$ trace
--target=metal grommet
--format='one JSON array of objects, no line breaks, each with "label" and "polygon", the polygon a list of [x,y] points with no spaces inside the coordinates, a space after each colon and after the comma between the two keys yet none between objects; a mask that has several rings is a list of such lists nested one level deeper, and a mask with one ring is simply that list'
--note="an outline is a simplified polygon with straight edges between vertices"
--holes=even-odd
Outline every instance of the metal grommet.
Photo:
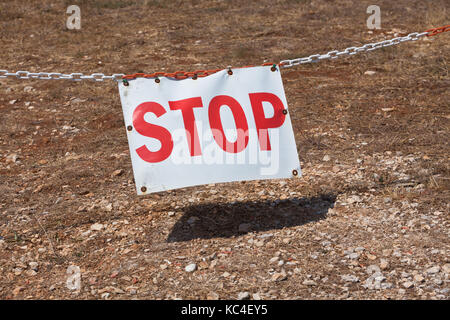
[{"label": "metal grommet", "polygon": [[271,71],[274,72],[277,70],[275,63],[271,68]]},{"label": "metal grommet", "polygon": [[193,80],[196,80],[198,78],[197,74],[194,74],[192,77]]},{"label": "metal grommet", "polygon": [[283,109],[282,112],[285,116],[288,112],[287,109]]},{"label": "metal grommet", "polygon": [[123,85],[125,86],[129,86],[129,83],[127,79],[123,79]]},{"label": "metal grommet", "polygon": [[232,72],[231,67],[228,67],[228,71],[227,71],[229,75],[232,75],[233,74],[233,70]]},{"label": "metal grommet", "polygon": [[142,188],[141,186],[141,190],[144,194],[147,190],[147,189],[144,185]]},{"label": "metal grommet", "polygon": [[127,128],[128,131],[132,131],[133,127],[130,125],[128,125]]},{"label": "metal grommet", "polygon": [[160,83],[160,79],[159,78],[155,78],[155,82],[158,83]]},{"label": "metal grommet", "polygon": [[296,176],[298,175],[298,172],[295,168],[292,172],[293,175]]}]

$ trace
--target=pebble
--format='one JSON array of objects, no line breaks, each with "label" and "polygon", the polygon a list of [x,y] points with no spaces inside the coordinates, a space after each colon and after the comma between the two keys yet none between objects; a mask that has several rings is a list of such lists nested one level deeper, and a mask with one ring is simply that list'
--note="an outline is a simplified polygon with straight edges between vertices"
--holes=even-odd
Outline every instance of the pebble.
[{"label": "pebble", "polygon": [[380,259],[380,263],[379,266],[381,270],[385,270],[388,269],[389,265],[388,261],[385,259]]},{"label": "pebble", "polygon": [[17,154],[13,153],[14,154],[9,154],[11,155],[6,156],[6,163],[13,163],[18,162],[16,161],[20,158],[19,157]]},{"label": "pebble", "polygon": [[305,280],[304,280],[302,284],[304,285],[311,286],[316,286],[316,283],[312,280],[307,279]]},{"label": "pebble", "polygon": [[254,301],[255,300],[261,300],[261,297],[259,293],[256,293],[252,295]]},{"label": "pebble", "polygon": [[407,289],[414,287],[414,283],[410,281],[407,281],[403,283],[403,286]]},{"label": "pebble", "polygon": [[96,224],[91,225],[90,229],[94,231],[99,231],[103,229],[104,225],[99,223],[94,223]]},{"label": "pebble", "polygon": [[35,270],[33,271],[37,271],[38,269],[38,265],[40,265],[36,262],[30,262],[29,265],[30,269]]},{"label": "pebble", "polygon": [[415,275],[414,277],[414,281],[418,282],[420,283],[424,281],[424,277],[421,275]]},{"label": "pebble", "polygon": [[260,241],[256,241],[255,244],[257,247],[261,247],[264,246],[265,242],[262,240],[258,240]]},{"label": "pebble", "polygon": [[193,264],[190,264],[185,267],[185,271],[190,273],[195,271],[197,269],[197,265],[195,263],[191,263]]},{"label": "pebble", "polygon": [[38,273],[34,270],[27,270],[26,273],[28,276],[34,276]]},{"label": "pebble", "polygon": [[322,160],[322,161],[327,162],[331,160],[329,159],[331,159],[329,155],[325,155]]},{"label": "pebble", "polygon": [[249,292],[240,292],[238,295],[238,300],[246,300],[250,298],[250,296]]},{"label": "pebble", "polygon": [[371,76],[376,74],[376,71],[368,70],[369,71],[365,71],[364,74],[364,75],[368,75]]},{"label": "pebble", "polygon": [[348,255],[348,258],[351,259],[358,259],[360,255],[357,253],[352,253]]},{"label": "pebble", "polygon": [[269,260],[270,263],[274,263],[278,261],[279,258],[278,257],[274,257]]},{"label": "pebble", "polygon": [[440,271],[440,267],[438,266],[434,266],[432,267],[427,269],[426,272],[428,274],[435,274],[439,272]]},{"label": "pebble", "polygon": [[345,275],[341,276],[341,279],[346,282],[350,282],[354,283],[359,282],[359,278],[357,276],[351,275]]},{"label": "pebble", "polygon": [[278,273],[275,273],[273,274],[271,279],[273,282],[277,282],[286,280],[287,278],[286,273],[282,272]]},{"label": "pebble", "polygon": [[124,170],[122,169],[117,169],[119,170],[115,170],[111,175],[111,177],[115,177],[120,176],[123,174]]}]

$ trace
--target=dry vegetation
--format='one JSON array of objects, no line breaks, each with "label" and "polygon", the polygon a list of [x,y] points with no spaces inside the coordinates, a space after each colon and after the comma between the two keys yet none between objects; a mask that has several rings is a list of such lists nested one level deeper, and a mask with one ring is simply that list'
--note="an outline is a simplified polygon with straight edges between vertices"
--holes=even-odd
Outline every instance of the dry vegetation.
[{"label": "dry vegetation", "polygon": [[[117,86],[113,83],[0,80],[0,299],[174,299],[237,298],[241,291],[256,299],[449,299],[449,120],[449,68],[450,32],[436,37],[329,62],[286,69],[282,73],[304,176],[300,179],[209,185],[140,197],[136,196]],[[0,69],[40,71],[124,73],[187,70],[256,64],[320,53],[448,24],[449,2],[445,0],[423,1],[412,0],[376,1],[382,11],[382,30],[369,33],[366,27],[366,9],[373,1],[288,0],[284,1],[121,1],[117,0],[79,1],[1,1],[0,6]],[[68,4],[79,4],[82,12],[82,30],[72,31],[65,29],[66,10]],[[66,289],[66,268],[72,264],[82,268],[82,287],[79,292]],[[197,270],[189,274],[184,267],[195,262]],[[367,70],[377,71],[374,75],[364,75]]]}]

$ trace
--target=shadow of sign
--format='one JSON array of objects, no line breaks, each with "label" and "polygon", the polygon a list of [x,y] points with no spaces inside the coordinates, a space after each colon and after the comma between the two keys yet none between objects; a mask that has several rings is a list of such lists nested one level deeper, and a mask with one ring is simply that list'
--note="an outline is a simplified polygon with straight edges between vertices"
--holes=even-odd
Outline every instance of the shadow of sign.
[{"label": "shadow of sign", "polygon": [[292,198],[284,200],[276,200],[223,203],[211,203],[189,206],[184,209],[184,214],[176,223],[172,229],[167,239],[167,242],[177,242],[188,241],[194,239],[207,239],[223,237],[232,237],[251,232],[257,232],[281,229],[288,227],[299,226],[326,218],[327,213],[329,209],[334,207],[336,196],[335,194],[324,194],[314,197]]}]

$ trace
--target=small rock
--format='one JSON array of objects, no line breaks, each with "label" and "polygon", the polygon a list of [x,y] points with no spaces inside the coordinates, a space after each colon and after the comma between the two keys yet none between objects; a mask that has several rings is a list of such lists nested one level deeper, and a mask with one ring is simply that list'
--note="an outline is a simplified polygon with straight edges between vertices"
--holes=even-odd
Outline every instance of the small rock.
[{"label": "small rock", "polygon": [[250,298],[250,296],[249,292],[240,292],[238,295],[238,300],[246,300]]},{"label": "small rock", "polygon": [[104,292],[106,293],[102,293],[101,296],[101,298],[106,300],[110,297],[110,293]]},{"label": "small rock", "polygon": [[439,272],[440,271],[440,267],[438,266],[434,266],[432,267],[427,269],[426,272],[428,274],[435,274]]},{"label": "small rock", "polygon": [[33,91],[33,87],[29,86],[25,86],[27,87],[24,87],[24,92],[29,92]]},{"label": "small rock", "polygon": [[414,287],[414,283],[410,281],[407,281],[403,283],[403,286],[407,289]]},{"label": "small rock", "polygon": [[326,162],[330,161],[330,156],[329,155],[325,155],[322,160],[322,161]]},{"label": "small rock", "polygon": [[418,274],[414,276],[414,281],[416,281],[416,282],[420,283],[424,281],[424,277],[421,275]]},{"label": "small rock", "polygon": [[307,279],[305,280],[304,280],[302,284],[305,285],[310,286],[314,286],[317,284],[312,280]]},{"label": "small rock", "polygon": [[365,71],[364,74],[364,75],[368,75],[371,76],[377,73],[375,72],[377,71],[367,70],[369,71]]},{"label": "small rock", "polygon": [[20,158],[19,157],[17,154],[13,153],[14,154],[9,154],[11,155],[6,156],[6,163],[13,163],[18,162],[16,161]]},{"label": "small rock", "polygon": [[26,273],[28,276],[34,276],[38,273],[34,270],[27,270]]},{"label": "small rock", "polygon": [[263,247],[265,243],[263,240],[258,240],[260,241],[255,241],[255,245],[258,247]]},{"label": "small rock", "polygon": [[377,257],[374,255],[367,253],[366,256],[369,260],[375,260]]},{"label": "small rock", "polygon": [[259,293],[257,293],[253,294],[253,300],[261,300],[261,297]]},{"label": "small rock", "polygon": [[387,260],[385,259],[380,259],[380,262],[379,266],[381,270],[386,270],[389,266],[389,264]]},{"label": "small rock", "polygon": [[270,263],[274,263],[278,261],[279,258],[278,257],[274,257],[269,260]]},{"label": "small rock", "polygon": [[351,259],[358,259],[360,255],[359,254],[355,252],[356,253],[352,253],[348,255],[348,258]]},{"label": "small rock", "polygon": [[94,231],[99,231],[103,229],[104,225],[99,223],[94,223],[96,224],[91,225],[90,229]]},{"label": "small rock", "polygon": [[36,262],[31,262],[30,261],[29,266],[32,270],[37,271],[38,269],[38,265],[40,265]]},{"label": "small rock", "polygon": [[271,279],[273,282],[277,282],[286,280],[287,278],[286,274],[282,272],[278,273],[278,272],[273,274]]},{"label": "small rock", "polygon": [[111,177],[115,177],[120,176],[123,174],[124,170],[122,169],[117,169],[119,170],[115,170],[111,175]]},{"label": "small rock", "polygon": [[195,263],[191,263],[193,264],[190,264],[185,267],[185,271],[190,273],[195,271],[197,269],[197,265]]}]

